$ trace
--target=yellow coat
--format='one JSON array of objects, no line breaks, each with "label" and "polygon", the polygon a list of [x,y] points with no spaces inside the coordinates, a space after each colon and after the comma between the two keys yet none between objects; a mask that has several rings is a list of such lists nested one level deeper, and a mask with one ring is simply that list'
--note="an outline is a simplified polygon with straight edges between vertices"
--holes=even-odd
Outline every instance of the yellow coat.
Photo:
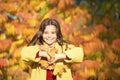
[{"label": "yellow coat", "polygon": [[[63,52],[70,58],[70,60],[66,60],[56,63],[54,70],[55,70],[54,73],[57,77],[57,80],[73,80],[71,72],[71,69],[70,64],[76,62],[82,62],[83,60],[83,55],[84,57],[83,50],[83,49],[79,47],[75,47],[74,45],[68,45],[68,49],[66,51],[65,48],[66,47],[64,44],[63,48]],[[31,80],[46,80],[46,70],[42,69],[41,68],[38,63],[39,62],[41,58],[35,58],[36,56],[36,54],[39,50],[39,46],[37,45],[33,45],[35,46],[27,46],[23,47],[22,51],[21,52],[21,58],[26,64],[31,66],[32,70],[31,76]],[[64,67],[65,65],[65,70],[60,77],[58,74],[60,69],[58,68]],[[62,53],[62,48],[57,44],[59,43],[56,43],[55,48],[58,49],[58,53]]]}]

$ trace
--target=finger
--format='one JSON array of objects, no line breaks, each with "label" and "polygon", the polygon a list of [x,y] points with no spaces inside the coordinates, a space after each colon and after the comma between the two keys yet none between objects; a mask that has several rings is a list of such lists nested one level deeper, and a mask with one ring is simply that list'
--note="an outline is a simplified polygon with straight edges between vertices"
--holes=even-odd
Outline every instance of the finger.
[{"label": "finger", "polygon": [[49,64],[52,64],[56,62],[57,61],[56,57],[55,59],[49,62]]},{"label": "finger", "polygon": [[50,61],[50,57],[48,55],[47,60]]}]

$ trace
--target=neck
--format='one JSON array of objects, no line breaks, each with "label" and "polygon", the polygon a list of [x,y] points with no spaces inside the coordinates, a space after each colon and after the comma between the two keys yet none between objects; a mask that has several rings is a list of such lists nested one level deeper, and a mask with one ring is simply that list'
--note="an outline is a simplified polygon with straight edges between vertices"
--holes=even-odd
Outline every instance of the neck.
[{"label": "neck", "polygon": [[47,45],[51,48],[55,47],[55,44],[51,44],[53,45]]},{"label": "neck", "polygon": [[48,44],[44,43],[43,45],[50,48],[56,47],[55,46],[56,43],[52,44]]}]

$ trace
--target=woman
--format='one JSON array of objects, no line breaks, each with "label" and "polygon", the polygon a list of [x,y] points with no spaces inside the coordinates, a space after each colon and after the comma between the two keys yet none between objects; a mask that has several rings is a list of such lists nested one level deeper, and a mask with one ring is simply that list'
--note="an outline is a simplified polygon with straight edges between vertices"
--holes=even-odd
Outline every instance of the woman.
[{"label": "woman", "polygon": [[31,80],[73,80],[71,72],[71,63],[80,62],[82,62],[84,54],[83,53],[83,49],[79,47],[75,47],[74,45],[70,44],[63,40],[63,37],[61,32],[59,23],[54,19],[48,18],[47,18],[42,21],[39,31],[34,35],[34,36],[29,45],[24,47],[23,48],[21,52],[21,57],[24,62],[31,67],[32,70],[31,75]]}]

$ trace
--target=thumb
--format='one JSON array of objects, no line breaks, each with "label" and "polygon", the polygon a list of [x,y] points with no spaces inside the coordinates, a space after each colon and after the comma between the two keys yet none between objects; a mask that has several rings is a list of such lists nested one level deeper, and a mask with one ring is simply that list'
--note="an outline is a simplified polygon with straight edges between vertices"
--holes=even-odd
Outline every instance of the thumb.
[{"label": "thumb", "polygon": [[47,60],[50,61],[50,56],[47,56]]},{"label": "thumb", "polygon": [[56,62],[57,60],[55,57],[54,60],[51,61],[50,59],[49,64],[52,64]]}]

